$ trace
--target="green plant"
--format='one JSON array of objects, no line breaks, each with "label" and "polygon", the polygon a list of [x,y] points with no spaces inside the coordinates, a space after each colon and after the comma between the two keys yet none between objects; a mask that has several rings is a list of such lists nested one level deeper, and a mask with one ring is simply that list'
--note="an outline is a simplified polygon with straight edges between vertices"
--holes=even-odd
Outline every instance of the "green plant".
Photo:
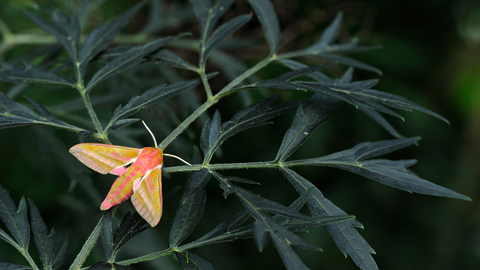
[{"label": "green plant", "polygon": [[[184,113],[188,114],[182,122],[178,120],[175,127],[157,147],[164,149],[181,139],[183,133],[195,138],[195,130],[190,127],[220,101],[233,94],[243,95],[248,90],[264,88],[312,93],[308,99],[276,103],[280,95],[261,92],[262,97],[236,112],[230,120],[223,123],[218,109],[208,120],[204,120],[198,143],[194,138],[186,143],[193,144],[193,166],[169,166],[163,169],[165,174],[191,172],[170,229],[168,248],[142,256],[119,261],[116,254],[126,242],[149,227],[137,214],[126,214],[116,230],[112,229],[112,216],[118,208],[105,212],[69,268],[80,269],[101,235],[106,261],[95,262],[89,269],[123,269],[130,265],[174,254],[184,269],[213,269],[212,265],[190,250],[211,244],[253,237],[261,252],[270,238],[287,269],[308,268],[291,247],[296,246],[315,250],[319,249],[294,233],[325,225],[341,252],[350,257],[361,269],[377,269],[371,254],[375,252],[354,228],[363,226],[323,196],[319,189],[293,169],[300,166],[324,166],[344,169],[387,185],[411,192],[462,199],[467,197],[422,179],[407,169],[415,160],[389,160],[375,158],[419,142],[419,137],[407,138],[400,135],[379,112],[402,118],[394,109],[421,111],[447,122],[444,118],[401,97],[371,89],[379,80],[353,81],[353,68],[380,73],[378,69],[339,54],[369,50],[376,47],[358,45],[356,40],[340,44],[334,43],[341,28],[342,15],[338,14],[319,40],[307,48],[291,52],[279,53],[280,35],[279,25],[271,3],[266,0],[249,1],[263,28],[270,50],[264,59],[249,68],[225,54],[222,42],[247,23],[252,15],[240,15],[214,28],[233,0],[191,1],[193,11],[200,25],[199,41],[188,39],[185,34],[150,40],[161,22],[155,5],[142,33],[129,39],[115,39],[142,6],[137,5],[104,25],[92,30],[81,43],[81,29],[89,13],[66,15],[59,11],[52,12],[53,23],[29,12],[27,16],[44,30],[54,36],[62,46],[35,51],[22,66],[4,63],[0,75],[0,80],[17,84],[7,95],[0,93],[0,127],[6,128],[29,125],[43,125],[76,132],[81,143],[92,137],[110,145],[110,135],[121,143],[130,144],[135,131],[130,125],[140,119],[131,117],[144,109],[162,102],[166,115],[178,112],[172,119],[179,119]],[[319,157],[287,160],[311,135],[342,102],[355,106],[391,133],[396,139],[362,143],[350,149]],[[30,201],[30,223],[27,217],[27,204],[23,198],[17,208],[6,191],[1,187],[1,217],[11,235],[0,230],[1,238],[16,248],[27,260],[29,267],[5,263],[0,265],[8,269],[40,269],[28,251],[31,228],[43,267],[52,270],[60,265],[66,253],[66,240],[57,251],[54,247],[55,232],[48,234],[47,227],[35,205]],[[285,134],[274,159],[268,162],[218,163],[212,162],[226,140],[248,129],[268,124],[272,119],[296,110],[292,124]],[[253,180],[223,175],[223,169],[279,169],[300,195],[287,207],[274,201],[261,198],[238,184],[258,184]],[[217,180],[226,200],[234,195],[244,207],[196,240],[188,238],[201,220],[207,196],[217,191],[210,190],[212,177]],[[36,134],[54,150],[60,164],[72,180],[72,186],[78,185],[97,204],[98,195],[83,167],[67,154],[66,150],[49,130],[39,129]],[[34,99],[25,97],[33,110],[11,99],[26,88],[25,84],[45,84],[49,87],[76,89],[81,99],[70,97],[61,104],[47,109]],[[173,73],[186,77],[196,74],[196,78],[152,87],[137,96],[120,90],[125,87],[116,82],[123,74],[126,83],[133,72],[145,74],[145,82],[128,83],[142,89],[158,81],[152,80],[157,63],[190,72]],[[272,79],[263,80],[253,77],[270,63],[278,63],[292,70]],[[211,81],[220,75],[207,72],[207,62],[210,58],[221,66],[228,82],[218,89],[213,89]],[[321,72],[336,63],[350,66],[340,78],[333,79]],[[165,46],[198,52],[198,67]],[[13,45],[16,36],[3,25],[2,30],[4,38],[0,47],[0,53]],[[143,113],[142,117],[157,127],[170,127],[171,123]],[[323,64],[311,67],[292,58],[313,57],[321,60]],[[95,109],[99,105],[119,103],[119,93],[121,100],[128,97],[126,104],[117,106],[115,111]],[[200,87],[206,95],[202,104],[193,94],[191,89]],[[74,113],[79,103],[88,111],[89,118]],[[108,49],[109,44],[137,42],[144,45],[124,45]],[[306,203],[310,216],[299,212]],[[94,132],[76,125],[93,125]],[[182,97],[171,102],[162,101],[176,96]],[[84,12],[91,11],[88,5]]]}]

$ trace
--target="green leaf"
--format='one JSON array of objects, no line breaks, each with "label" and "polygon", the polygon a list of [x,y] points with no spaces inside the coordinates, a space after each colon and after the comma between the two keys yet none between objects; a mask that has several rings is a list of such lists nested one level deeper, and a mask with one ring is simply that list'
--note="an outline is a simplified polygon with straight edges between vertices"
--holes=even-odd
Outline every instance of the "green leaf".
[{"label": "green leaf", "polygon": [[[176,95],[180,94],[184,91],[192,88],[196,86],[200,83],[200,79],[193,79],[191,80],[182,82],[174,84],[168,86],[162,85],[152,88],[148,90],[141,95],[133,98],[124,106],[118,106],[113,115],[106,129],[107,130],[118,125],[118,121],[130,116],[136,113],[144,108],[167,99]],[[130,119],[125,121],[131,121]],[[124,121],[119,123],[125,123]],[[125,122],[130,124],[130,122]]]},{"label": "green leaf", "polygon": [[[301,209],[306,203],[309,199],[313,192],[314,188],[315,187],[312,187],[302,194],[301,193],[299,198],[298,198],[290,205],[288,207],[289,210],[297,212],[301,210]],[[281,216],[280,216],[278,217],[285,218]]]},{"label": "green leaf", "polygon": [[44,107],[31,98],[25,97],[24,97],[37,112],[47,121],[57,125],[57,126],[61,126],[66,129],[70,129],[79,130],[80,128],[71,125],[65,122],[60,120],[54,116]]},{"label": "green leaf", "polygon": [[[236,214],[229,220],[220,224],[211,231],[206,234],[200,238],[196,241],[194,242],[200,242],[209,240],[223,236],[228,234],[232,235],[231,232],[241,226],[250,216],[249,212],[246,210],[242,210]],[[230,241],[234,239],[237,239],[237,236],[233,236],[233,239],[228,239],[223,238],[222,240],[225,241]]]},{"label": "green leaf", "polygon": [[236,195],[241,199],[242,203],[248,203],[250,207],[254,207],[256,211],[262,211],[280,215],[285,217],[298,219],[303,220],[311,220],[311,218],[291,209],[290,208],[269,200],[260,197],[246,190],[236,187],[235,190]]},{"label": "green leaf", "polygon": [[22,249],[27,250],[28,248],[30,237],[30,226],[28,221],[27,212],[27,204],[24,198],[22,198],[19,204],[18,209],[9,194],[7,190],[6,191],[0,183],[0,218],[4,223],[11,234],[17,243]]},{"label": "green leaf", "polygon": [[332,22],[325,30],[320,40],[311,46],[302,50],[280,54],[278,58],[283,59],[303,56],[311,56],[323,59],[333,63],[337,62],[357,68],[375,72],[381,74],[380,70],[374,67],[350,58],[333,54],[331,53],[348,53],[365,51],[377,48],[379,46],[358,46],[357,39],[352,39],[349,43],[339,44],[333,44],[333,42],[337,37],[340,32],[343,14],[340,11]]},{"label": "green leaf", "polygon": [[21,248],[14,239],[9,236],[4,230],[0,229],[0,239],[1,239],[5,241],[14,247],[18,250],[21,249]]},{"label": "green leaf", "polygon": [[[356,220],[352,219],[344,222],[340,222],[326,225],[326,227],[332,237],[340,250],[345,256],[350,255],[353,261],[362,269],[378,269],[378,268],[371,254],[375,254],[375,252],[355,229],[355,227],[363,228],[362,224]],[[322,193],[310,182],[295,172],[285,167],[281,167],[282,171],[300,195],[312,188],[314,189],[310,198],[307,202],[307,205],[312,215],[321,217],[328,216],[332,217],[337,216],[345,216],[346,213],[324,197]]]},{"label": "green leaf", "polygon": [[49,22],[27,11],[23,11],[29,18],[44,30],[49,33],[56,37],[59,42],[66,50],[71,59],[75,61],[78,59],[79,40],[80,34],[80,28],[78,19],[76,16],[68,17],[59,11],[53,12],[52,17],[56,25]]},{"label": "green leaf", "polygon": [[206,201],[206,195],[205,191],[206,185],[210,179],[210,172],[206,169],[202,169],[202,170],[194,172],[187,183],[186,190],[180,202],[179,210],[177,212],[171,227],[169,238],[169,243],[171,248],[176,247],[189,236],[196,226],[203,213]]},{"label": "green leaf", "polygon": [[101,225],[101,234],[102,246],[108,260],[112,262],[116,260],[113,254],[113,246],[114,248],[113,239],[112,218],[112,210],[108,210],[104,212]]},{"label": "green leaf", "polygon": [[136,212],[133,214],[127,213],[122,220],[115,232],[113,236],[113,243],[114,251],[113,256],[115,257],[119,249],[130,240],[137,235],[149,228],[151,226],[147,226],[147,222]]},{"label": "green leaf", "polygon": [[[357,105],[358,109],[371,118],[390,133],[393,136],[397,138],[403,138],[404,136],[397,132],[396,129],[392,126],[390,124],[383,116],[376,111],[370,107],[364,105],[358,104]],[[353,69],[351,66],[342,76],[341,78],[335,80],[335,84],[347,84],[351,82],[353,75]]]},{"label": "green leaf", "polygon": [[66,238],[63,243],[62,245],[56,252],[52,262],[52,269],[55,269],[59,267],[63,264],[65,256],[67,252],[68,239]]},{"label": "green leaf", "polygon": [[93,133],[93,131],[81,131],[77,133],[77,136],[79,143],[83,143],[87,141],[87,140]]},{"label": "green leaf", "polygon": [[[310,68],[308,66],[300,62],[294,61],[296,60],[286,59],[279,59],[281,60],[276,60],[279,62],[285,66],[286,66],[294,70],[306,70],[306,68]],[[303,74],[317,81],[324,82],[328,82],[333,83],[334,80],[321,72],[315,71],[316,72],[311,72],[307,74]],[[319,68],[322,66],[316,66]]]},{"label": "green leaf", "polygon": [[317,73],[317,71],[324,69],[332,65],[331,63],[327,64],[319,65],[311,67],[305,66],[306,67],[296,69],[290,72],[285,73],[275,79],[285,81],[291,80],[297,78],[301,76],[309,75],[313,73]]},{"label": "green leaf", "polygon": [[205,47],[205,51],[203,55],[203,61],[205,61],[212,49],[216,47],[219,43],[223,41],[245,24],[251,19],[251,15],[242,15],[233,19],[228,22],[223,24],[219,27],[213,32],[211,37],[208,39]]},{"label": "green leaf", "polygon": [[330,62],[334,62],[344,64],[348,66],[355,67],[359,69],[361,69],[374,72],[380,75],[383,73],[379,70],[379,69],[372,66],[359,61],[347,57],[334,54],[326,53],[319,53],[317,54],[313,54],[310,56],[314,56],[321,59],[326,60]]},{"label": "green leaf", "polygon": [[[355,218],[354,216],[347,216],[347,215],[328,217],[323,217],[309,218],[309,220],[299,219],[290,219],[281,215],[277,215],[273,217],[274,221],[288,229],[292,231],[302,231],[307,229],[311,227],[315,227],[322,226],[333,223],[340,222],[348,220]],[[314,187],[311,187],[298,198],[290,205],[288,206],[288,210],[298,212],[309,200],[314,190]]]},{"label": "green leaf", "polygon": [[182,34],[175,37],[167,37],[156,40],[146,44],[142,46],[134,47],[123,54],[115,58],[97,72],[91,79],[85,89],[89,91],[100,82],[113,75],[126,69],[136,65],[144,61],[144,57],[149,54],[157,50],[161,47],[174,40],[182,36]]},{"label": "green leaf", "polygon": [[141,119],[135,118],[130,118],[128,119],[121,119],[114,122],[110,128],[110,130],[114,130],[123,128],[132,124],[140,120]]},{"label": "green leaf", "polygon": [[267,227],[264,223],[257,221],[254,223],[253,230],[253,236],[255,240],[257,246],[260,252],[262,252],[265,247],[267,243],[269,238],[267,237],[269,236]]},{"label": "green leaf", "polygon": [[336,108],[339,104],[337,100],[318,94],[314,94],[307,104],[304,106],[300,105],[290,128],[286,132],[274,162],[282,162],[286,159],[304,143],[310,136],[315,129],[326,120],[331,111]]},{"label": "green leaf", "polygon": [[152,54],[148,55],[147,60],[156,61],[158,61],[163,64],[169,65],[173,67],[180,68],[193,71],[196,71],[198,68],[193,65],[183,58],[174,52],[170,50],[163,48]]},{"label": "green leaf", "polygon": [[288,102],[274,106],[275,101],[279,98],[280,94],[276,94],[260,101],[252,104],[239,111],[233,116],[231,120],[224,123],[220,126],[220,114],[218,117],[214,116],[215,124],[212,119],[212,124],[205,126],[202,132],[201,141],[202,149],[204,152],[205,158],[205,162],[209,162],[215,152],[225,140],[247,129],[267,124],[269,124],[268,120],[282,114],[290,111],[298,107],[299,102]]},{"label": "green leaf", "polygon": [[186,252],[175,252],[175,254],[178,260],[182,266],[184,270],[212,270],[214,269],[212,265],[208,262],[204,260],[204,259],[193,253],[184,251]]},{"label": "green leaf", "polygon": [[355,216],[351,215],[339,215],[341,216],[323,217],[317,217],[307,221],[308,220],[291,219],[280,222],[275,219],[274,220],[281,225],[291,231],[295,231],[296,232],[301,231],[305,231],[310,228],[328,225],[333,223],[337,223],[344,222],[350,220],[355,219]]},{"label": "green leaf", "polygon": [[217,110],[214,114],[212,119],[207,121],[203,127],[200,138],[200,146],[204,154],[205,160],[206,162],[213,155],[214,149],[219,147],[215,147],[215,144],[219,139],[221,132],[221,118],[220,114]]},{"label": "green leaf", "polygon": [[226,179],[229,181],[241,183],[252,184],[256,185],[260,185],[260,183],[252,180],[247,179],[242,177],[230,176],[225,176],[225,180]]},{"label": "green leaf", "polygon": [[399,133],[382,115],[373,109],[369,107],[362,105],[358,105],[358,109],[371,118],[386,130],[393,136],[397,138],[404,138],[404,136]]},{"label": "green leaf", "polygon": [[63,258],[66,251],[67,242],[65,240],[61,248],[57,251],[55,251],[55,231],[52,229],[49,235],[48,232],[47,227],[36,206],[33,201],[29,199],[28,201],[30,208],[31,223],[31,227],[33,232],[35,244],[37,248],[40,259],[45,270],[46,269],[54,269],[60,266],[63,262]]},{"label": "green leaf", "polygon": [[[264,232],[260,229],[266,227],[260,224],[252,224],[241,226],[250,216],[248,211],[244,210],[239,212],[229,220],[220,224],[214,229],[194,242],[196,246],[225,242],[254,237],[254,226],[260,226],[256,232],[260,234],[255,238],[261,240],[256,244],[261,248],[263,248],[265,239],[263,239]],[[291,231],[303,231],[309,228],[321,226],[354,218],[353,216],[315,217],[314,218],[302,216],[302,219],[289,218],[281,215],[276,215],[272,218],[275,222]],[[289,206],[287,211],[292,211],[297,212],[309,197],[309,193],[304,193],[302,196]],[[214,176],[221,181],[228,182],[227,178],[222,176],[215,172],[212,172]],[[237,190],[235,186],[230,186],[233,191]],[[255,201],[255,199],[249,201]]]},{"label": "green leaf", "polygon": [[379,45],[358,45],[358,38],[354,37],[347,43],[337,44],[331,45],[327,47],[327,51],[333,51],[333,52],[341,54],[346,53],[355,53],[373,50],[383,48]]},{"label": "green leaf", "polygon": [[38,115],[26,107],[20,104],[13,101],[7,96],[0,91],[0,128],[7,128],[19,126],[30,125],[36,124],[44,120]]},{"label": "green leaf", "polygon": [[312,249],[318,249],[318,248],[306,242],[301,238],[282,226],[278,224],[269,216],[256,206],[258,199],[254,198],[256,196],[240,189],[236,189],[236,194],[244,206],[256,220],[254,225],[253,234],[260,251],[262,250],[265,244],[265,234],[267,233],[272,239],[279,254],[287,269],[308,269],[291,247],[291,245]]},{"label": "green leaf", "polygon": [[14,83],[29,83],[42,84],[63,85],[71,87],[75,87],[75,84],[70,80],[62,76],[46,70],[40,68],[28,62],[24,62],[25,69],[11,64],[6,63],[2,63],[2,70],[0,70],[0,81],[4,81]]},{"label": "green leaf", "polygon": [[342,12],[338,12],[335,18],[331,23],[324,31],[320,40],[316,43],[312,45],[309,49],[314,50],[318,50],[326,48],[327,46],[332,44],[333,42],[337,37],[340,32],[342,24],[343,16]]},{"label": "green leaf", "polygon": [[132,8],[126,12],[116,17],[109,22],[99,27],[94,30],[87,36],[80,52],[79,63],[81,63],[80,70],[82,75],[84,74],[86,66],[90,60],[94,58],[97,54],[106,48],[114,39],[120,32],[130,21],[133,17],[143,5],[142,3],[136,5]]},{"label": "green leaf", "polygon": [[44,125],[78,131],[82,131],[82,129],[71,125],[64,122],[54,117],[49,111],[39,104],[31,99],[26,98],[29,102],[41,115],[41,116],[35,113],[23,105],[17,103],[12,100],[7,96],[0,91],[0,128],[8,128],[29,125]]},{"label": "green leaf", "polygon": [[255,12],[257,17],[262,25],[265,35],[270,47],[270,55],[273,55],[277,53],[280,42],[280,28],[278,20],[273,6],[270,1],[266,0],[249,0],[249,4],[251,5]]},{"label": "green leaf", "polygon": [[14,264],[8,263],[0,262],[0,269],[5,270],[31,270],[32,268],[31,266],[27,266]]},{"label": "green leaf", "polygon": [[206,39],[209,35],[211,31],[220,17],[225,13],[234,1],[235,0],[218,0],[214,2],[213,8],[210,0],[189,0],[189,1],[193,8],[196,17],[200,25],[201,39]]},{"label": "green leaf", "polygon": [[[189,1],[192,6],[195,15],[197,19],[200,26],[201,36],[204,36],[204,32],[205,34],[206,32],[206,24],[209,12],[211,8],[211,0],[189,0]],[[207,33],[205,36],[208,36],[208,31]]]},{"label": "green leaf", "polygon": [[111,218],[112,214],[110,210],[109,210],[104,213],[102,221],[101,235],[102,237],[102,245],[106,255],[109,262],[114,262],[117,254],[120,248],[130,240],[137,235],[145,230],[149,228],[146,221],[136,212],[132,215],[128,212],[124,217],[121,222],[118,226],[114,233],[112,227],[112,222]]}]

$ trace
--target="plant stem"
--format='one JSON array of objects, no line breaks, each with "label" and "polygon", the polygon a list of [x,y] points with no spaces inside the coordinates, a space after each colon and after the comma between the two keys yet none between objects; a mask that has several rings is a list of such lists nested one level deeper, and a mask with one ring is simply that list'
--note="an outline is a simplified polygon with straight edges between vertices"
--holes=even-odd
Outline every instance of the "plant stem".
[{"label": "plant stem", "polygon": [[93,108],[89,95],[83,88],[79,87],[79,89],[78,89],[85,106],[98,134],[102,134],[101,138],[105,143],[109,143],[108,139],[106,135],[103,135],[103,129],[97,116]]},{"label": "plant stem", "polygon": [[85,261],[87,257],[95,245],[100,235],[101,231],[101,224],[104,217],[103,218],[103,214],[96,226],[92,232],[74,261],[70,267],[69,270],[75,270],[80,269],[82,265]]},{"label": "plant stem", "polygon": [[32,268],[34,270],[39,270],[39,269],[35,262],[28,252],[27,250],[22,249],[20,250],[19,250],[21,254],[25,257],[29,264]]},{"label": "plant stem", "polygon": [[276,55],[272,55],[268,57],[257,63],[256,65],[249,69],[232,81],[226,86],[218,93],[213,97],[215,97],[219,99],[227,95],[234,93],[235,92],[230,90],[235,87],[241,83],[243,81],[260,70],[271,62],[276,59]]},{"label": "plant stem", "polygon": [[180,134],[194,121],[209,108],[217,102],[218,102],[218,99],[210,98],[212,99],[209,99],[196,110],[188,117],[173,131],[157,146],[163,150]]},{"label": "plant stem", "polygon": [[271,162],[260,161],[262,162],[257,162],[235,163],[212,164],[204,165],[199,165],[199,164],[191,166],[179,166],[167,167],[162,169],[163,173],[172,173],[183,172],[196,171],[200,170],[204,168],[214,171],[220,170],[239,169],[250,169],[254,168],[256,169],[273,168],[277,168],[281,165],[275,162]]},{"label": "plant stem", "polygon": [[[216,103],[223,97],[228,95],[234,93],[234,91],[228,91],[264,67],[272,61],[276,59],[275,54],[266,58],[257,64],[253,67],[247,70],[241,75],[231,82],[226,86],[218,93],[214,96],[210,98],[187,118],[171,133],[162,141],[158,147],[163,150],[180,134],[194,121],[209,108]],[[205,80],[204,85],[209,85]],[[202,76],[202,82],[204,79]]]},{"label": "plant stem", "polygon": [[117,262],[118,264],[123,265],[128,265],[141,262],[147,261],[170,255],[174,253],[174,251],[170,248],[165,250],[164,250],[146,255],[131,259],[120,261]]}]

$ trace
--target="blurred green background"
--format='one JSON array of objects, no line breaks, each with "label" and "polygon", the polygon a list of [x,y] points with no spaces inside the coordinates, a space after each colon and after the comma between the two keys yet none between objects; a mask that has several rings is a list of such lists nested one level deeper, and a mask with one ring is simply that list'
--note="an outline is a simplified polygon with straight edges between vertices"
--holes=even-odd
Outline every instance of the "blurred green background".
[{"label": "blurred green background", "polygon": [[[364,71],[355,71],[355,80],[379,78],[381,82],[374,88],[403,96],[446,117],[451,125],[417,112],[401,112],[406,122],[387,116],[388,120],[405,136],[419,136],[423,138],[417,147],[410,147],[387,157],[394,159],[419,159],[412,169],[423,178],[452,189],[473,198],[471,202],[406,193],[343,171],[329,168],[300,168],[299,172],[318,186],[325,196],[349,214],[354,214],[366,229],[359,231],[377,253],[374,257],[380,269],[480,269],[480,220],[478,199],[480,191],[480,1],[395,0],[387,1],[308,1],[273,0],[281,24],[283,51],[306,47],[319,38],[324,28],[340,10],[344,12],[344,25],[339,40],[345,42],[356,35],[363,44],[382,45],[382,49],[349,56],[379,68],[384,74],[380,76]],[[52,154],[51,146],[64,152],[77,141],[75,134],[54,130],[57,140],[46,144],[37,139],[40,133],[53,131],[28,127],[0,130],[0,181],[17,203],[23,195],[34,200],[50,228],[54,227],[60,237],[69,236],[69,258],[70,263],[102,214],[91,198],[103,198],[113,178],[91,174],[99,194],[89,195],[77,187],[70,191],[68,177]],[[353,147],[356,143],[392,138],[381,127],[349,105],[338,108],[293,157],[314,157]],[[274,125],[261,127],[234,138],[223,146],[221,162],[272,160],[294,115],[290,114],[275,121]],[[220,269],[282,269],[281,262],[271,242],[261,254],[251,239],[205,247],[194,251]],[[304,239],[323,248],[323,252],[297,250],[311,269],[358,269],[352,261],[343,257],[323,227],[303,234]],[[120,255],[120,260],[157,251],[168,247],[168,233],[181,192],[166,200],[164,216],[159,226],[140,235],[136,241],[128,244]],[[67,9],[68,5],[78,6],[81,1],[4,1],[0,2],[0,19],[15,33],[40,32],[20,10],[34,7]],[[191,239],[200,236],[231,216],[240,206],[232,196],[224,201],[221,190],[212,180],[207,191],[209,196],[205,213]],[[261,182],[261,187],[251,188],[256,192],[286,205],[295,199],[296,193],[278,172],[250,170],[246,172],[227,172]],[[176,15],[166,18],[165,26],[157,35],[175,34],[187,30],[198,36],[198,29],[186,1],[165,1],[167,10]],[[75,94],[34,85],[16,98],[16,102],[24,102],[22,95],[33,97],[45,106],[52,106]],[[138,2],[130,0],[94,1],[102,4],[94,14],[91,24],[104,22]],[[251,65],[267,54],[265,46],[251,49],[233,49],[228,52]],[[226,121],[243,106],[238,95],[223,100],[217,107]],[[163,258],[139,265],[136,269],[180,269],[174,258]],[[0,57],[3,62],[14,62],[32,49],[31,45],[22,45],[5,51]],[[23,264],[23,260],[13,248],[0,242],[0,261]],[[237,33],[242,38],[256,38],[263,42],[258,23],[255,19]],[[149,14],[145,7],[123,33],[137,33]],[[227,18],[252,12],[246,1],[236,1]],[[185,184],[186,175],[167,176],[163,184],[166,190]],[[184,148],[191,149],[193,144],[198,144],[198,126],[193,126],[192,135],[181,138]],[[285,70],[273,65],[261,72],[262,78],[270,78]],[[99,246],[92,255],[90,263],[105,259]],[[334,76],[340,76],[346,67],[338,66],[328,70]],[[0,91],[7,92],[14,85],[0,82]],[[172,145],[169,153],[178,154],[183,145]],[[172,128],[156,127],[155,134],[166,133]],[[301,98],[291,93],[284,93],[283,100]],[[102,108],[107,118],[114,105]],[[177,5],[186,7],[176,14],[172,11]],[[142,145],[151,145],[150,138],[144,136]],[[213,81],[221,86],[228,81],[224,78]],[[187,59],[195,63],[195,54],[186,54]],[[218,69],[213,63],[209,70]]]}]

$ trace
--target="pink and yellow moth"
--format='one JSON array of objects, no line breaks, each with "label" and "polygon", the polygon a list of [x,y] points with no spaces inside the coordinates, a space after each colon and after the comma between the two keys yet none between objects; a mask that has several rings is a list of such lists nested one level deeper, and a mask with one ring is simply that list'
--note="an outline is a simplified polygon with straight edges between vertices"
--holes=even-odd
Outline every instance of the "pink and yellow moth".
[{"label": "pink and yellow moth", "polygon": [[[80,143],[70,148],[69,152],[73,155],[81,162],[93,170],[102,174],[110,173],[118,176],[101,205],[101,210],[107,210],[114,206],[119,204],[130,198],[137,212],[153,227],[158,224],[162,215],[163,208],[161,175],[164,155],[177,158],[189,165],[189,163],[176,156],[163,153],[162,149],[154,147],[147,147],[140,149],[113,145],[94,143]],[[145,126],[152,136],[156,147],[156,141],[152,133],[144,123]]]}]

